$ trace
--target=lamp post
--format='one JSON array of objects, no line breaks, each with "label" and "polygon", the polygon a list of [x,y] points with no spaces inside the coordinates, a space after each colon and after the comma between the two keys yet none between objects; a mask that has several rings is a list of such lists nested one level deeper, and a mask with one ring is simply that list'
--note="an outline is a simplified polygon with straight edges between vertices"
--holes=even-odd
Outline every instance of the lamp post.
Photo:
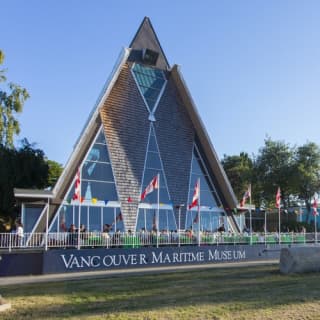
[{"label": "lamp post", "polygon": [[180,238],[181,222],[181,208],[185,206],[185,204],[179,204],[181,205],[176,205],[175,208],[178,209],[178,245],[180,248]]}]

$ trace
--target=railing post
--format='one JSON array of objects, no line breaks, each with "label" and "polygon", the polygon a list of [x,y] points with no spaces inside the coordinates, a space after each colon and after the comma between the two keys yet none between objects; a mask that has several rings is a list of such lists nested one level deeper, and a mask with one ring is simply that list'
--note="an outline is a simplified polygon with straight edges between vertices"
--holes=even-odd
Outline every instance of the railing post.
[{"label": "railing post", "polygon": [[9,252],[11,252],[12,240],[12,233],[9,233]]}]

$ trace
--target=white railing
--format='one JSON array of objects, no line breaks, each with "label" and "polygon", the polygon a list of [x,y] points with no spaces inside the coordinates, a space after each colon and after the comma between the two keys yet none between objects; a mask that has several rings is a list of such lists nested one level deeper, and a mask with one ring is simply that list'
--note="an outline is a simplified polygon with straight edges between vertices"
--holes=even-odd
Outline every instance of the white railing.
[{"label": "white railing", "polygon": [[188,231],[182,231],[180,232],[163,232],[159,233],[149,232],[121,233],[105,233],[101,232],[71,233],[25,233],[23,237],[19,237],[16,233],[0,233],[0,249],[7,249],[10,251],[14,249],[36,249],[59,248],[93,248],[97,247],[110,248],[134,248],[154,246],[173,246],[196,245],[246,244],[247,245],[262,244],[269,245],[281,243],[282,244],[293,244],[318,243],[317,234],[313,233],[281,233],[280,243],[278,233],[267,233],[239,234],[212,232],[207,232],[199,234]]}]

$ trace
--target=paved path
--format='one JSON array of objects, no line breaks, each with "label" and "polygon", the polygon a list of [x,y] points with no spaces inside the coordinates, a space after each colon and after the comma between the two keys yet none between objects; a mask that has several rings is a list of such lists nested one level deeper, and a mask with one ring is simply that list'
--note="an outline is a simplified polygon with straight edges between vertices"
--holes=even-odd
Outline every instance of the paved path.
[{"label": "paved path", "polygon": [[96,279],[101,278],[122,276],[137,275],[152,273],[176,272],[176,271],[180,272],[203,269],[216,268],[224,268],[245,267],[263,265],[279,264],[279,260],[261,260],[259,261],[233,262],[227,263],[204,264],[196,265],[167,266],[157,267],[152,267],[132,269],[125,269],[97,271],[83,272],[40,275],[5,277],[0,277],[0,287],[13,285],[26,284],[50,282],[75,280]]}]

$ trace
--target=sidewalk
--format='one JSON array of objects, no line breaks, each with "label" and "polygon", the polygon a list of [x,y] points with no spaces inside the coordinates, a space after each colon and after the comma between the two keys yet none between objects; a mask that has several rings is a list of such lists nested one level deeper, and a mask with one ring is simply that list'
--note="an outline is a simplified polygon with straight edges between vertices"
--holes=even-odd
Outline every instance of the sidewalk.
[{"label": "sidewalk", "polygon": [[0,277],[0,287],[15,285],[39,283],[63,281],[94,279],[113,277],[150,274],[155,273],[159,273],[182,272],[202,269],[217,268],[232,268],[236,267],[239,268],[262,265],[273,265],[279,264],[279,260],[263,260],[261,261],[254,261],[238,262],[222,263],[208,264],[190,265],[170,266],[154,267],[131,269],[125,269],[96,271],[58,274],[34,275],[26,276],[4,277]]}]

